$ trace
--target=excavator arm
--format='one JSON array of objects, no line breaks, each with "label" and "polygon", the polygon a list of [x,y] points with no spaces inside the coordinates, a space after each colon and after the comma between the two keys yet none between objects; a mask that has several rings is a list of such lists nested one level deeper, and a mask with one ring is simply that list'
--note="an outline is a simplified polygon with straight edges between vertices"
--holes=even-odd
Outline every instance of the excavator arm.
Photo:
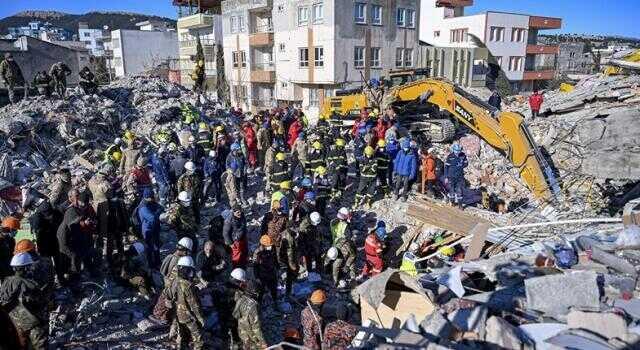
[{"label": "excavator arm", "polygon": [[537,198],[544,200],[550,200],[554,194],[559,193],[559,187],[552,170],[540,152],[527,128],[521,115],[513,112],[501,112],[488,104],[451,83],[442,80],[428,79],[413,82],[396,87],[389,92],[387,103],[419,101],[431,103],[446,111],[457,120],[471,129],[490,145],[505,155],[518,170],[520,177]]}]

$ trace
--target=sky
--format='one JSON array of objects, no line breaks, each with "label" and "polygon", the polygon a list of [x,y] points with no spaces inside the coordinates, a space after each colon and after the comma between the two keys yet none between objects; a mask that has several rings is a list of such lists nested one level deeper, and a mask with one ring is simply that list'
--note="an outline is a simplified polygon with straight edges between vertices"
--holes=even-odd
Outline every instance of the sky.
[{"label": "sky", "polygon": [[[640,0],[475,0],[475,4],[467,10],[468,15],[489,10],[521,13],[563,18],[563,28],[558,32],[567,33],[602,34],[619,35],[640,38],[640,26],[634,21],[640,11]],[[0,19],[24,10],[53,10],[71,13],[83,13],[95,10],[126,11],[157,15],[176,19],[176,10],[172,5],[172,0],[4,0],[0,0]]]}]

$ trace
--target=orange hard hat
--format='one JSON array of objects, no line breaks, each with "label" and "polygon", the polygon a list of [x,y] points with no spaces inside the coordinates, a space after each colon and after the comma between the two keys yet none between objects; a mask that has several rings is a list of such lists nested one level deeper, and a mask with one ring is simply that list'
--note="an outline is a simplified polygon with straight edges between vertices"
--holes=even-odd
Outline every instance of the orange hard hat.
[{"label": "orange hard hat", "polygon": [[325,292],[321,289],[316,289],[311,295],[309,299],[310,302],[317,305],[322,304],[326,301],[327,297]]},{"label": "orange hard hat", "polygon": [[301,339],[300,333],[297,328],[291,327],[287,327],[285,330],[284,334],[284,338],[287,339]]},{"label": "orange hard hat", "polygon": [[16,231],[20,229],[21,225],[20,226],[20,222],[17,218],[9,216],[10,217],[5,217],[2,221],[1,226],[3,229],[16,230]]},{"label": "orange hard hat", "polygon": [[268,247],[273,245],[273,243],[271,237],[267,235],[262,235],[260,239],[260,244]]},{"label": "orange hard hat", "polygon": [[35,245],[31,240],[27,239],[22,239],[16,243],[14,251],[14,255],[16,254],[30,252],[35,251]]}]

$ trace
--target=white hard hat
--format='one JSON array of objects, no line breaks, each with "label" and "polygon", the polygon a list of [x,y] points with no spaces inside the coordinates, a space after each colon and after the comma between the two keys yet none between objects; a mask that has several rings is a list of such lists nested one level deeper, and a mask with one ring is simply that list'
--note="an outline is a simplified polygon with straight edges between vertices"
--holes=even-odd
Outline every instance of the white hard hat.
[{"label": "white hard hat", "polygon": [[195,138],[194,136],[190,136],[188,139],[188,142],[192,143],[190,142],[195,142]]},{"label": "white hard hat", "polygon": [[181,256],[177,263],[177,266],[195,267],[194,261],[193,261],[192,257],[188,256],[183,256],[182,258]]},{"label": "white hard hat", "polygon": [[118,137],[116,139],[115,137],[114,144],[118,145],[122,144],[122,139]]},{"label": "white hard hat", "polygon": [[435,148],[431,147],[433,148],[429,148],[427,152],[430,154],[436,153],[435,152]]},{"label": "white hard hat", "polygon": [[157,152],[158,154],[162,154],[166,152],[166,148],[164,145],[159,147]]},{"label": "white hard hat", "polygon": [[345,207],[341,207],[343,208],[340,208],[337,214],[337,218],[343,220],[349,219],[348,218],[351,212]]},{"label": "white hard hat", "polygon": [[310,215],[310,219],[313,225],[316,226],[321,223],[321,217],[319,213],[317,212],[312,212]]},{"label": "white hard hat", "polygon": [[192,250],[193,244],[192,240],[191,239],[187,237],[182,237],[178,242],[178,246],[180,246],[189,250]]},{"label": "white hard hat", "polygon": [[29,253],[25,252],[26,253],[20,253],[13,256],[10,262],[10,266],[15,267],[19,267],[29,265],[34,263],[33,259]]},{"label": "white hard hat", "polygon": [[244,269],[240,268],[235,268],[231,273],[231,277],[237,281],[246,282],[246,272]]},{"label": "white hard hat", "polygon": [[190,202],[192,198],[190,193],[186,191],[181,191],[178,196],[178,200],[184,202]]},{"label": "white hard hat", "polygon": [[188,171],[195,171],[196,168],[194,163],[191,161],[189,161],[185,163],[184,168]]},{"label": "white hard hat", "polygon": [[338,256],[338,252],[337,248],[333,247],[331,247],[327,252],[327,257],[331,260],[336,260]]},{"label": "white hard hat", "polygon": [[210,151],[209,152],[209,156],[211,157],[215,157],[216,155],[216,151],[212,150]]},{"label": "white hard hat", "polygon": [[339,280],[337,287],[339,289],[345,289],[347,286],[347,284],[345,280]]},{"label": "white hard hat", "polygon": [[139,242],[136,242],[132,244],[133,247],[139,255],[143,254],[145,250],[145,248],[143,244]]}]

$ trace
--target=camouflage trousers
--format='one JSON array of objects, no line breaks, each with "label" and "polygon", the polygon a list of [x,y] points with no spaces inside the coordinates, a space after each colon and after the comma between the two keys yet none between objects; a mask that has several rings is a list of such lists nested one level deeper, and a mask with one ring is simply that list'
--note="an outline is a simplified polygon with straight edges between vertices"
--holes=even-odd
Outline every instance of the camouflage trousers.
[{"label": "camouflage trousers", "polygon": [[262,339],[257,335],[255,330],[250,327],[243,326],[242,324],[238,324],[238,334],[242,345],[242,349],[247,350],[261,349],[265,347],[265,343],[262,343]]},{"label": "camouflage trousers", "polygon": [[[202,330],[199,326],[195,320],[193,320],[185,323],[177,322],[178,332],[176,340],[179,349],[189,349],[200,350],[204,348],[204,343],[202,335]],[[191,342],[191,347],[188,342],[190,338]]]},{"label": "camouflage trousers", "polygon": [[42,323],[24,307],[18,306],[8,313],[17,330],[19,340],[25,349],[44,350],[48,349],[48,334],[47,325]]},{"label": "camouflage trousers", "polygon": [[136,288],[141,295],[150,296],[148,279],[142,276],[136,276],[127,280],[132,287]]}]

